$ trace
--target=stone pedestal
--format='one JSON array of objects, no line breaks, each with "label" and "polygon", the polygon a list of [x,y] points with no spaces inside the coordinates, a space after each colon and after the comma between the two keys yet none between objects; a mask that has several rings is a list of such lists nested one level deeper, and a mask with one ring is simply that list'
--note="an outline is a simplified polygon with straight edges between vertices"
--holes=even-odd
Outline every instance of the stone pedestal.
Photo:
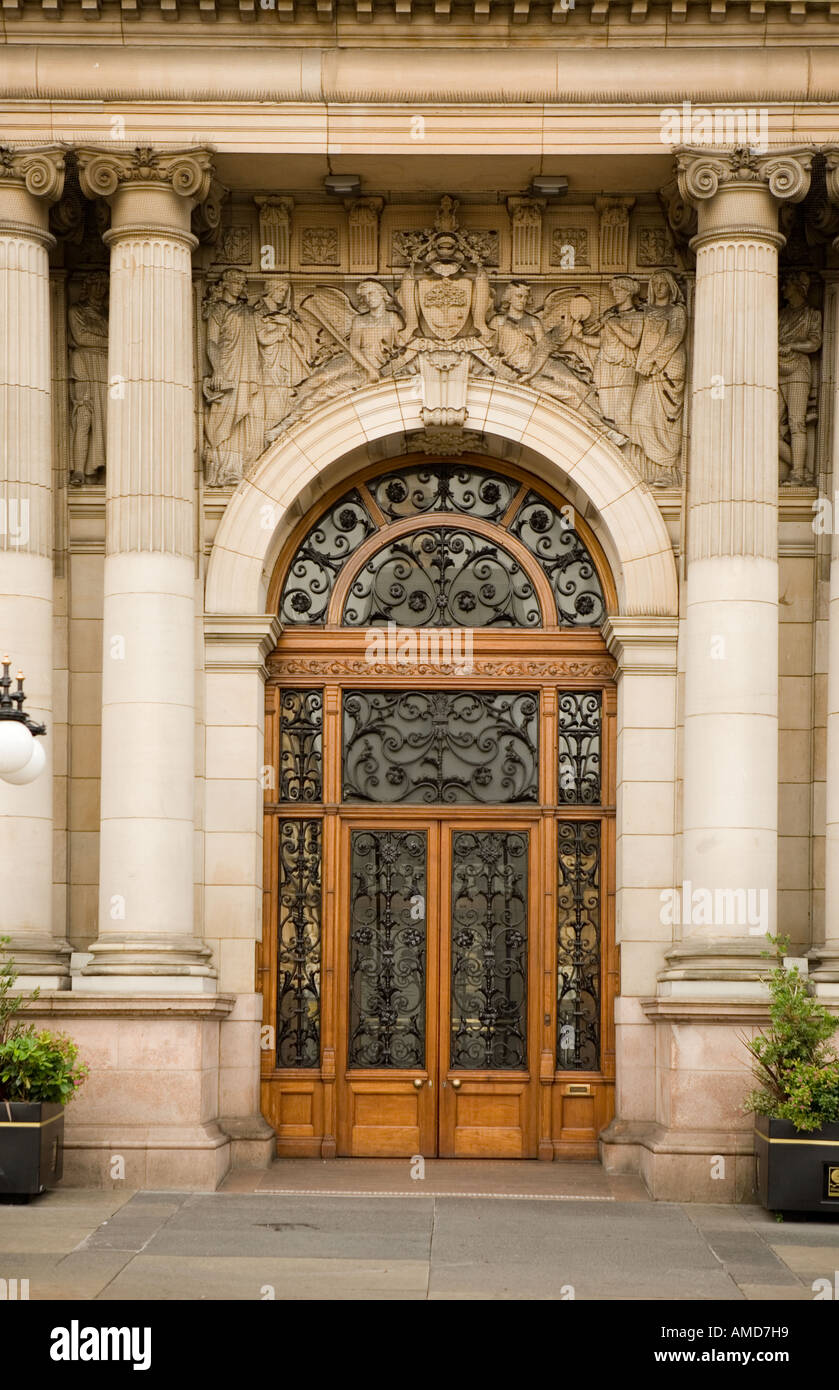
[{"label": "stone pedestal", "polygon": [[44,772],[28,786],[14,786],[0,780],[0,934],[8,936],[22,987],[63,988],[69,983],[69,947],[64,939],[64,922],[53,922],[53,517],[51,424],[50,323],[48,248],[55,243],[48,230],[49,205],[60,197],[64,178],[64,155],[57,147],[9,151],[0,176],[0,439],[0,655],[7,652],[26,677],[27,713],[48,728],[41,742],[47,760]]}]

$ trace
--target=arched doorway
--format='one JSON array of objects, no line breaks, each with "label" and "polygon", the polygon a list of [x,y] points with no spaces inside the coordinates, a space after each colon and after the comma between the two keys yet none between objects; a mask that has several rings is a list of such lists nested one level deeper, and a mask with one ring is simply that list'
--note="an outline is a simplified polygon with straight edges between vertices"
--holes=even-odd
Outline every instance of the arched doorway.
[{"label": "arched doorway", "polygon": [[594,536],[561,497],[520,469],[469,455],[455,463],[406,458],[369,468],[333,490],[293,532],[278,559],[269,593],[269,611],[279,612],[285,631],[269,662],[266,688],[265,913],[260,974],[269,1047],[262,1052],[262,1105],[283,1155],[596,1156],[596,1138],[613,1111],[615,715],[614,665],[600,633],[600,621],[616,601],[609,570]]}]

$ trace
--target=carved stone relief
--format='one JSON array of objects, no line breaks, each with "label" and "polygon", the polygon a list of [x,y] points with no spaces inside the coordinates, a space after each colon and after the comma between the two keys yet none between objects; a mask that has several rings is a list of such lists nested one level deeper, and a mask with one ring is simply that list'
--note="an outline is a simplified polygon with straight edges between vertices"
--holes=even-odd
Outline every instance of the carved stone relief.
[{"label": "carved stone relief", "polygon": [[107,307],[109,280],[107,270],[92,272],[82,280],[77,298],[71,296],[68,311],[68,331],[71,425],[71,486],[103,482],[105,470],[108,385],[108,326]]},{"label": "carved stone relief", "polygon": [[[641,280],[624,275],[586,285],[532,286],[524,278],[492,283],[488,268],[497,249],[492,231],[461,228],[455,199],[443,198],[433,226],[395,234],[396,250],[404,265],[394,289],[372,277],[343,289],[334,284],[294,289],[286,277],[263,277],[257,293],[240,270],[228,270],[208,288],[204,306],[209,370],[204,379],[206,477],[211,486],[237,483],[272,440],[295,421],[335,398],[384,378],[410,378],[415,386],[426,441],[437,440],[437,451],[455,454],[466,448],[468,383],[472,379],[494,377],[530,387],[568,405],[631,457],[645,479],[662,487],[678,482],[685,380],[686,311],[680,287],[669,270],[653,270],[645,296]],[[618,221],[628,216],[627,200],[619,200]],[[533,209],[528,207],[523,225],[531,228]]]},{"label": "carved stone relief", "polygon": [[780,481],[795,485],[808,485],[814,483],[814,449],[818,399],[818,389],[814,361],[822,343],[822,314],[807,304],[812,279],[805,270],[788,274],[781,286],[782,306],[779,311],[778,328],[779,354],[779,435]]},{"label": "carved stone relief", "polygon": [[303,230],[301,236],[301,264],[309,264],[323,266],[340,265],[339,231],[335,227],[308,227]]}]

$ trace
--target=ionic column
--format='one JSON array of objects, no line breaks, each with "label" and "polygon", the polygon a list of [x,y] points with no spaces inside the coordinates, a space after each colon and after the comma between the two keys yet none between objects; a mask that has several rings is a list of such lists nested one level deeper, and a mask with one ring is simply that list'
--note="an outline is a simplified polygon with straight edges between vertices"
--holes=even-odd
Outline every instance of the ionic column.
[{"label": "ionic column", "polygon": [[[811,953],[815,967],[813,974],[820,994],[839,998],[839,521],[835,508],[839,484],[839,336],[835,323],[829,341],[832,345],[833,359],[829,376],[833,390],[832,413],[832,518],[828,644],[825,846],[825,941]],[[825,150],[827,169],[827,192],[832,202],[839,204],[839,148]],[[839,251],[839,237],[833,243],[833,251]]]},{"label": "ionic column", "polygon": [[53,921],[53,732],[52,723],[53,650],[53,545],[50,327],[48,250],[55,242],[48,230],[48,207],[62,195],[65,162],[59,148],[17,149],[0,149],[0,567],[0,655],[7,652],[26,675],[27,712],[49,729],[41,743],[47,759],[45,771],[31,784],[17,787],[0,780],[0,934],[11,938],[9,949],[19,971],[21,986],[60,989],[68,986],[70,949],[64,938],[64,924]]},{"label": "ionic column", "polygon": [[[784,243],[777,226],[781,200],[801,201],[808,189],[811,153],[800,150],[757,156],[748,151],[686,150],[676,153],[680,195],[697,208],[695,325],[687,534],[687,600],[685,649],[682,942],[668,954],[667,993],[748,993],[759,988],[757,977],[765,971],[765,933],[777,931],[778,679],[778,249]],[[714,981],[703,990],[695,981]]]},{"label": "ionic column", "polygon": [[99,936],[80,986],[84,989],[167,992],[212,990],[215,986],[209,951],[194,933],[194,787],[195,725],[193,340],[190,213],[211,188],[210,154],[202,150],[170,152],[79,150],[81,186],[87,196],[105,196],[111,207],[110,313],[104,594]]}]

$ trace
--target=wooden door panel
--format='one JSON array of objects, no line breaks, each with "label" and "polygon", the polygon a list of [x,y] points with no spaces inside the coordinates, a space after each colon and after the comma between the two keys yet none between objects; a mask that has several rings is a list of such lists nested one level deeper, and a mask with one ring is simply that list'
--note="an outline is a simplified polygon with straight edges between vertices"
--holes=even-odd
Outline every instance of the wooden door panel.
[{"label": "wooden door panel", "polygon": [[339,960],[343,983],[339,1013],[338,1154],[391,1157],[436,1154],[436,1034],[438,890],[435,871],[439,826],[392,814],[386,817],[347,821],[343,825],[340,885]]},{"label": "wooden door panel", "polygon": [[473,1075],[453,1078],[460,1081],[460,1088],[454,1088],[450,1079],[441,1090],[441,1156],[462,1157],[521,1158],[529,1155],[529,1119],[531,1082],[528,1076],[511,1081],[499,1081],[498,1076],[484,1077]]},{"label": "wooden door panel", "polygon": [[[453,819],[444,829],[441,858],[440,1081],[439,1156],[502,1158],[535,1156],[538,1031],[538,984],[541,970],[538,822],[507,819]],[[490,1065],[474,1066],[483,1052]]]}]

